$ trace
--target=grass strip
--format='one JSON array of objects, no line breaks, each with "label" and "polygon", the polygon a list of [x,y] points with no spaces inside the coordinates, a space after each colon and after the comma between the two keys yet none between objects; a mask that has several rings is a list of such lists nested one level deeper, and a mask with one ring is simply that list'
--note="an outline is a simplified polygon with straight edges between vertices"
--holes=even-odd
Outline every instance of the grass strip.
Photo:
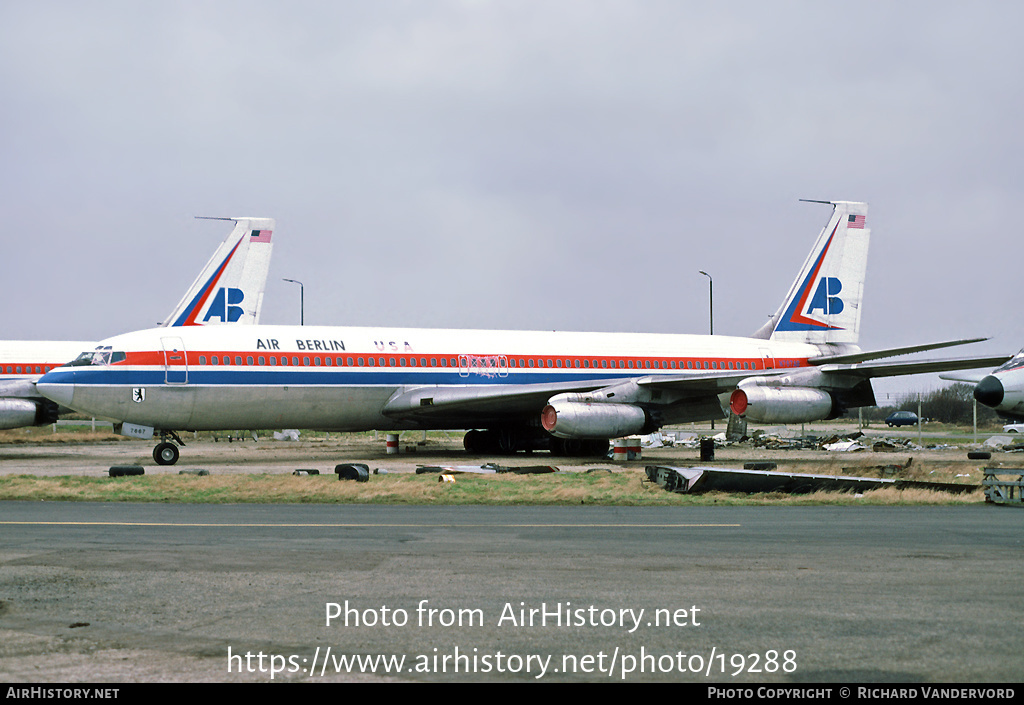
[{"label": "grass strip", "polygon": [[295,503],[422,505],[564,505],[643,506],[772,505],[955,505],[985,502],[981,490],[960,495],[917,489],[899,490],[889,487],[860,494],[833,492],[792,495],[777,493],[731,494],[714,492],[696,495],[674,494],[648,482],[642,470],[628,469],[615,471],[567,472],[543,475],[456,475],[454,483],[440,483],[437,475],[393,474],[371,475],[369,482],[339,481],[335,475],[252,474],[203,476],[162,474],[114,478],[107,477],[10,475],[0,477],[0,500],[45,501],[140,502],[208,504],[251,503]]}]

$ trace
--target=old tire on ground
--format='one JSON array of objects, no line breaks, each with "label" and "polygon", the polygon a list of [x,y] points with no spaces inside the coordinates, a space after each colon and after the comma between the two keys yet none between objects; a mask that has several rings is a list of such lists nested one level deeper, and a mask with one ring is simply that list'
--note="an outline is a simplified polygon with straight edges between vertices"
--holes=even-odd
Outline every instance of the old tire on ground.
[{"label": "old tire on ground", "polygon": [[109,477],[136,476],[144,474],[144,469],[142,466],[134,465],[121,465],[119,466],[111,466],[109,469]]}]

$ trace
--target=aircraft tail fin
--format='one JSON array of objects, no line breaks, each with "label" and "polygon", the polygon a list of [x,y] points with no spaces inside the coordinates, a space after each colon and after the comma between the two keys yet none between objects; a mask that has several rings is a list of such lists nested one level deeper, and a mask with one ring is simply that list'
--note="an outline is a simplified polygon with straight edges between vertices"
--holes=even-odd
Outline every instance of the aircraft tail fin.
[{"label": "aircraft tail fin", "polygon": [[857,344],[858,339],[870,230],[866,227],[867,203],[838,201],[829,203],[834,207],[830,220],[819,236],[778,311],[754,336],[784,342],[829,343]]},{"label": "aircraft tail fin", "polygon": [[165,327],[234,323],[239,324],[258,324],[269,269],[272,246],[271,239],[276,221],[268,218],[222,218],[235,223],[234,228],[214,254],[173,311],[160,326]]}]

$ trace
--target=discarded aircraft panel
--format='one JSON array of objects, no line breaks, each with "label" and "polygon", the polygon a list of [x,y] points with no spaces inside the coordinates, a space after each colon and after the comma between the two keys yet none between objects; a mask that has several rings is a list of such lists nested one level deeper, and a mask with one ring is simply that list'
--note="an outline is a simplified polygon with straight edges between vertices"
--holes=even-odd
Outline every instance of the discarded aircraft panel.
[{"label": "discarded aircraft panel", "polygon": [[660,466],[646,466],[645,471],[649,480],[672,492],[688,493],[702,476],[706,468],[683,468]]},{"label": "discarded aircraft panel", "polygon": [[418,466],[416,470],[416,474],[431,474],[438,473],[444,475],[467,474],[494,474],[496,471],[492,468],[487,468],[480,466]]},{"label": "discarded aircraft panel", "polygon": [[498,473],[529,474],[546,474],[559,472],[559,468],[552,466],[544,466],[540,465],[530,466],[501,466],[493,463],[488,463],[481,467],[492,468]]},{"label": "discarded aircraft panel", "polygon": [[369,469],[366,464],[358,463],[345,463],[336,465],[335,471],[338,475],[339,481],[344,480],[353,480],[357,482],[367,482],[369,479]]},{"label": "discarded aircraft panel", "polygon": [[526,474],[543,474],[559,472],[559,468],[552,466],[531,466],[509,467],[501,466],[494,463],[488,463],[481,466],[419,466],[416,470],[417,474],[439,473],[448,474],[499,474],[503,473]]},{"label": "discarded aircraft panel", "polygon": [[803,494],[819,491],[831,491],[862,492],[888,486],[900,489],[916,488],[961,493],[976,490],[978,486],[957,484],[829,475],[823,475],[723,468],[691,467],[646,466],[646,473],[649,480],[658,484],[669,491],[681,493],[699,493],[712,491],[754,493],[779,492],[793,494]]}]

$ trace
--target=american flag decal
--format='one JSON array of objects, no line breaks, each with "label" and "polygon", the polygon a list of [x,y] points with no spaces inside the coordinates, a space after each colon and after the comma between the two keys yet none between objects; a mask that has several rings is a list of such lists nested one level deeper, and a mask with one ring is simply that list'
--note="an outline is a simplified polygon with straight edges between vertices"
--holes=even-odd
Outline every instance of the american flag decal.
[{"label": "american flag decal", "polygon": [[848,229],[865,229],[865,215],[849,215],[848,220]]},{"label": "american flag decal", "polygon": [[271,240],[272,230],[253,230],[251,233],[250,242],[262,242],[269,243]]}]

